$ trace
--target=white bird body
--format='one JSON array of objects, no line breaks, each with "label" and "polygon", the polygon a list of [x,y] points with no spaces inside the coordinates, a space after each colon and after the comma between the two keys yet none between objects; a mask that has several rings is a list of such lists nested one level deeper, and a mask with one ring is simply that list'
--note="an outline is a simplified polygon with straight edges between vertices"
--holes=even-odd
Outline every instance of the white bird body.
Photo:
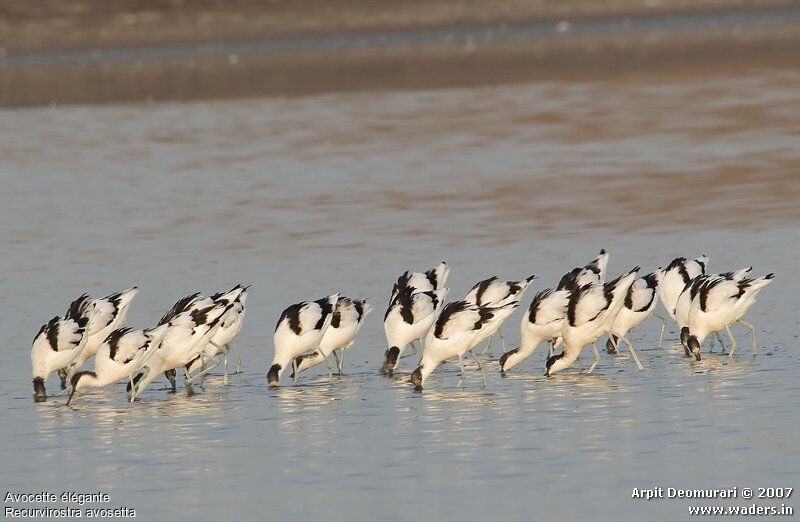
[{"label": "white bird body", "polygon": [[80,354],[84,348],[88,338],[88,327],[89,321],[88,317],[66,318],[54,317],[47,324],[43,325],[35,337],[32,346],[31,353],[32,373],[35,397],[37,402],[46,400],[45,382],[51,373],[68,368]]},{"label": "white bird body", "polygon": [[389,347],[385,353],[385,359],[380,371],[382,373],[390,373],[394,371],[406,346],[413,342],[423,339],[434,323],[443,305],[444,300],[448,292],[447,288],[423,292],[419,292],[413,287],[406,287],[398,292],[388,308],[384,318],[384,329],[387,341]]},{"label": "white bird body", "polygon": [[[546,375],[551,375],[572,365],[579,356],[584,346],[595,342],[599,337],[608,332],[622,306],[629,287],[633,284],[639,267],[604,285],[588,284],[572,291],[567,310],[567,319],[563,322],[562,335],[564,349],[562,353],[548,358]],[[595,350],[595,363],[589,371],[591,372],[599,359],[599,355]]]},{"label": "white bird body", "polygon": [[684,345],[686,342],[686,333],[683,329],[688,328],[689,322],[689,312],[693,301],[703,284],[712,279],[719,277],[738,282],[746,278],[748,274],[752,271],[752,266],[735,271],[721,274],[710,274],[698,276],[691,280],[680,294],[676,302],[674,316],[676,322],[681,331],[681,340]]},{"label": "white bird body", "polygon": [[572,290],[591,283],[601,285],[605,283],[605,279],[609,255],[603,248],[596,258],[583,267],[578,267],[565,274],[558,283],[556,290]]},{"label": "white bird body", "polygon": [[94,356],[109,334],[123,325],[132,301],[138,292],[137,286],[124,291],[112,294],[102,298],[89,298],[88,294],[84,294],[70,304],[66,317],[74,318],[84,316],[89,319],[88,338],[82,351],[75,359],[72,365],[72,370],[79,370],[88,359]]},{"label": "white bird body", "polygon": [[411,272],[407,271],[399,277],[393,287],[389,303],[393,302],[398,292],[408,287],[412,287],[418,292],[424,292],[444,289],[450,269],[443,260],[439,265],[425,272]]},{"label": "white bird body", "polygon": [[310,302],[302,302],[291,306],[284,310],[279,319],[274,334],[275,354],[268,375],[268,383],[270,387],[278,386],[281,376],[288,366],[293,363],[296,357],[318,348],[326,331],[332,320],[339,294],[334,294],[322,299]]},{"label": "white bird body", "polygon": [[[433,328],[430,329],[426,337],[422,358],[418,367],[412,374],[411,380],[417,390],[421,390],[424,383],[433,371],[446,360],[456,356],[460,359],[483,339],[492,334],[486,332],[498,323],[502,323],[518,306],[518,302],[509,303],[499,307],[482,307],[466,301],[457,301],[446,305],[437,319]],[[462,361],[462,381],[464,376]]]},{"label": "white bird body", "polygon": [[482,306],[498,307],[512,302],[521,300],[525,292],[530,285],[535,276],[531,276],[525,280],[519,281],[500,281],[497,276],[482,281],[474,285],[464,298],[466,302]]},{"label": "white bird body", "polygon": [[211,305],[212,306],[178,314],[172,318],[159,346],[147,359],[142,368],[142,372],[134,379],[134,384],[129,390],[130,401],[133,402],[142,392],[160,373],[186,366],[191,361],[200,353],[219,328],[219,324],[223,315],[229,311],[232,306]]},{"label": "white bird body", "polygon": [[89,388],[100,388],[127,378],[142,368],[149,358],[159,347],[163,338],[170,326],[169,324],[164,324],[148,330],[135,330],[128,328],[118,329],[111,333],[100,347],[95,356],[94,371],[79,371],[71,377],[69,403],[74,393],[83,391]]},{"label": "white bird body", "polygon": [[666,268],[659,287],[659,294],[662,304],[669,315],[674,320],[676,320],[675,310],[678,299],[680,295],[688,284],[695,278],[706,273],[709,258],[706,254],[692,260],[688,260],[684,257],[680,257],[673,260]]},{"label": "white bird body", "polygon": [[[763,277],[755,278],[747,278],[737,281],[723,277],[715,277],[705,280],[700,286],[699,290],[692,301],[688,317],[688,330],[687,349],[700,361],[700,346],[708,334],[726,329],[735,322],[740,320],[755,302],[758,293],[775,278],[772,273]],[[731,355],[736,344],[731,347]]]},{"label": "white bird body", "polygon": [[216,332],[208,344],[203,349],[200,355],[187,365],[186,370],[189,375],[201,369],[205,361],[212,359],[221,351],[225,354],[227,364],[228,345],[234,341],[243,326],[245,316],[247,295],[247,287],[238,285],[230,291],[209,297],[197,296],[188,306],[189,310],[193,310],[203,306],[218,305],[232,305],[230,309],[222,318]]},{"label": "white bird body", "polygon": [[500,359],[501,372],[506,372],[528,358],[535,350],[542,341],[554,341],[554,347],[560,344],[560,339],[569,301],[570,291],[546,289],[536,294],[529,308],[528,313],[523,316],[520,328],[521,341],[520,346],[503,354]]},{"label": "white bird body", "polygon": [[658,289],[664,271],[660,269],[635,280],[628,290],[622,305],[609,330],[612,335],[623,339],[630,330],[638,326],[653,313],[658,301]]},{"label": "white bird body", "polygon": [[374,309],[373,305],[366,303],[366,300],[354,300],[344,297],[340,297],[337,302],[331,323],[324,333],[318,348],[312,352],[297,356],[295,362],[299,373],[324,362],[331,353],[338,349],[343,351],[351,346],[367,315]]}]

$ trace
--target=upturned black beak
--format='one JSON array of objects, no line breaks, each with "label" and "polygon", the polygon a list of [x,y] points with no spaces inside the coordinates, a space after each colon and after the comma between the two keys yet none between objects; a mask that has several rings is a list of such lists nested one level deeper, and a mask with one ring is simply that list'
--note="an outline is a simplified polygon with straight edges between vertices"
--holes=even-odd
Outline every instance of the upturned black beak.
[{"label": "upturned black beak", "polygon": [[277,387],[279,383],[279,372],[282,367],[278,364],[273,364],[268,372],[267,377],[268,386],[271,388]]},{"label": "upturned black beak", "polygon": [[411,377],[411,382],[414,386],[415,391],[422,391],[423,389],[422,383],[421,366],[412,372]]},{"label": "upturned black beak", "polygon": [[72,399],[75,392],[75,387],[73,386],[70,387],[70,392],[67,400],[66,403],[67,407],[69,405]]},{"label": "upturned black beak", "polygon": [[47,397],[45,389],[44,380],[43,378],[33,378],[34,396],[35,402],[41,402],[45,401]]},{"label": "upturned black beak", "polygon": [[385,360],[380,369],[379,373],[383,375],[387,374],[391,375],[397,362],[399,355],[400,351],[399,347],[393,346],[388,349],[385,353]]}]

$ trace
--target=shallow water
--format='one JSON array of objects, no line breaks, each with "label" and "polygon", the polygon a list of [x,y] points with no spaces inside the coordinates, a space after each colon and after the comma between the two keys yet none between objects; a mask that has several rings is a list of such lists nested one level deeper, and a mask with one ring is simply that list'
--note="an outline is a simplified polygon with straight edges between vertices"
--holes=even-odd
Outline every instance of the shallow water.
[{"label": "shallow water", "polygon": [[[685,517],[689,501],[633,501],[632,487],[798,487],[798,312],[796,271],[799,233],[800,75],[793,71],[752,70],[693,77],[638,77],[606,82],[536,84],[396,93],[351,93],[285,100],[261,99],[189,104],[90,106],[0,112],[0,207],[2,332],[8,346],[0,354],[0,425],[5,459],[0,482],[7,491],[106,491],[113,506],[132,506],[144,520],[239,517],[363,519],[520,518],[672,519]],[[638,373],[631,358],[604,356],[593,376],[577,374],[592,360],[588,351],[573,370],[545,380],[543,348],[504,380],[491,361],[485,390],[473,365],[464,388],[458,388],[457,365],[442,366],[422,394],[412,392],[405,372],[390,380],[376,375],[385,347],[381,321],[392,280],[406,268],[424,269],[445,258],[451,266],[451,296],[460,296],[477,280],[494,274],[513,279],[537,273],[534,291],[555,283],[560,273],[591,258],[601,246],[611,251],[611,275],[639,264],[647,271],[679,255],[710,254],[714,272],[753,265],[756,272],[778,274],[747,318],[758,327],[759,355],[753,359],[745,329],[733,328],[740,346],[733,360],[717,353],[692,363],[674,346],[674,327],[663,350],[656,347],[660,323],[652,318],[633,336],[647,370]],[[177,298],[197,290],[213,291],[252,282],[247,322],[240,338],[245,371],[224,388],[216,376],[192,396],[155,384],[133,405],[126,404],[123,384],[80,397],[67,409],[62,396],[34,405],[29,372],[29,343],[39,326],[84,291],[101,295],[136,284],[141,290],[129,315],[129,325],[150,326]],[[335,292],[354,297],[369,296],[377,306],[346,358],[346,374],[329,384],[323,370],[307,372],[296,387],[265,388],[274,322],[285,305]],[[510,345],[518,340],[519,311],[504,327]],[[53,377],[47,391],[58,393]]]}]

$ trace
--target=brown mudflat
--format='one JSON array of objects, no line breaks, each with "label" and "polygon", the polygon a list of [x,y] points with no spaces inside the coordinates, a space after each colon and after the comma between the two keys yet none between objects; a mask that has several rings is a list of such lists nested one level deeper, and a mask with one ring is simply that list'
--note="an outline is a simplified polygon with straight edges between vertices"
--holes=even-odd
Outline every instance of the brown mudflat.
[{"label": "brown mudflat", "polygon": [[11,0],[0,11],[0,48],[0,106],[52,103],[211,98],[270,95],[297,95],[346,90],[438,87],[516,82],[536,79],[603,78],[640,71],[697,69],[755,63],[794,67],[800,40],[800,8],[790,1],[635,2],[631,0],[604,2],[574,0],[565,2],[502,0],[488,2],[422,1],[387,2],[321,1],[232,2],[132,2],[125,4],[95,1],[23,3]]}]

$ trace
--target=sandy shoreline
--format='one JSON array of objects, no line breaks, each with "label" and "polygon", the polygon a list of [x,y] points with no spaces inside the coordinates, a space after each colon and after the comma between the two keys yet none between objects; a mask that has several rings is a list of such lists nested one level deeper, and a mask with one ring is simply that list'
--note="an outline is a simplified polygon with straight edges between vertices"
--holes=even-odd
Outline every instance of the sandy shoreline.
[{"label": "sandy shoreline", "polygon": [[[800,41],[800,7],[782,2],[755,2],[766,7],[754,10],[741,9],[742,2],[721,3],[712,1],[695,4],[645,4],[621,0],[604,4],[602,12],[596,3],[577,0],[551,5],[547,2],[520,3],[516,0],[493,1],[494,11],[474,2],[437,2],[423,17],[422,2],[378,3],[369,13],[352,3],[276,2],[272,11],[257,11],[255,4],[242,0],[223,17],[214,1],[192,3],[192,9],[156,9],[164,2],[141,2],[120,21],[118,13],[105,12],[100,3],[83,2],[82,16],[43,10],[40,16],[14,22],[9,9],[0,16],[0,28],[11,30],[0,55],[0,106],[128,101],[177,100],[250,96],[288,96],[357,89],[422,88],[516,82],[538,79],[597,78],[645,71],[700,70],[756,64],[795,68]],[[43,30],[60,27],[49,39],[39,38]],[[340,7],[333,16],[332,5]]]}]

